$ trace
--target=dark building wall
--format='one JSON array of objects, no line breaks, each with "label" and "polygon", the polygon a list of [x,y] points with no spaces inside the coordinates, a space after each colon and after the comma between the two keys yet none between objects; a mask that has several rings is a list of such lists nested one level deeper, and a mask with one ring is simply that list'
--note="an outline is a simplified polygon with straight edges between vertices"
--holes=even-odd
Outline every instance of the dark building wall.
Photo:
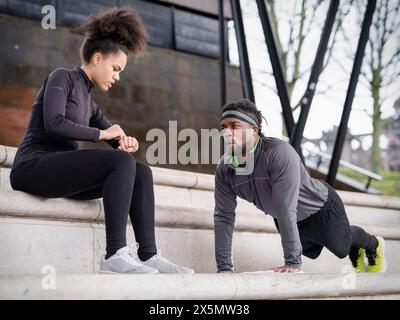
[{"label": "dark building wall", "polygon": [[[218,128],[220,100],[219,95],[219,62],[215,58],[182,52],[176,50],[153,46],[149,46],[148,50],[142,55],[130,59],[125,70],[121,75],[121,81],[107,93],[95,92],[93,97],[111,121],[120,124],[128,134],[137,137],[142,146],[136,156],[139,161],[145,161],[145,152],[148,145],[145,141],[146,133],[153,128],[162,128],[168,133],[168,120],[178,120],[178,130],[185,128],[192,128],[199,132],[203,128]],[[56,67],[72,67],[80,64],[78,51],[83,37],[72,32],[70,28],[58,25],[56,30],[45,30],[41,28],[41,21],[18,17],[14,15],[0,13],[0,103],[0,144],[17,146],[25,131],[34,99],[45,77]],[[239,69],[229,66],[227,70],[228,86],[228,96],[230,100],[242,98]],[[213,172],[215,166],[197,165],[173,165],[166,167],[203,172]],[[95,145],[83,143],[82,148],[106,148],[105,143],[101,142]]]},{"label": "dark building wall", "polygon": [[[218,15],[218,4],[219,0],[159,0],[156,2],[161,2],[168,3],[188,8],[195,10],[198,10],[209,14]],[[232,17],[231,9],[230,4],[230,0],[224,0],[224,16],[230,18]]]}]

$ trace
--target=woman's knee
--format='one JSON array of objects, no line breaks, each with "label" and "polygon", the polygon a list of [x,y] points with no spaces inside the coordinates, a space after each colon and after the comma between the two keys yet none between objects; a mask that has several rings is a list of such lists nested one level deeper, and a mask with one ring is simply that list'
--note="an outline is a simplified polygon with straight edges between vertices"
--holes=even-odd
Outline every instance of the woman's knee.
[{"label": "woman's knee", "polygon": [[30,183],[28,180],[27,175],[27,173],[19,170],[19,171],[12,170],[10,174],[10,184],[13,190],[20,191],[29,192],[26,190],[30,189],[28,187]]},{"label": "woman's knee", "polygon": [[125,151],[121,150],[115,150],[115,152],[113,152],[113,157],[112,162],[114,166],[118,167],[122,167],[126,169],[136,170],[136,161],[133,155]]},{"label": "woman's knee", "polygon": [[10,184],[13,190],[20,190],[20,186],[18,178],[14,173],[15,172],[11,171],[10,178]]}]

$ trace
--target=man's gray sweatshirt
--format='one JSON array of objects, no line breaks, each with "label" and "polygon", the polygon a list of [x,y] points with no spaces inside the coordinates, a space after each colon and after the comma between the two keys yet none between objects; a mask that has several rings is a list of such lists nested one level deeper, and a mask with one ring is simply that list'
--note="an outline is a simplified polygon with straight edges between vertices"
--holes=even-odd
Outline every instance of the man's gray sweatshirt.
[{"label": "man's gray sweatshirt", "polygon": [[252,203],[259,209],[277,219],[279,225],[284,256],[285,265],[300,268],[302,249],[297,223],[313,215],[324,205],[328,197],[328,188],[322,181],[312,178],[306,170],[299,156],[290,144],[277,138],[263,137],[258,142],[254,151],[254,168],[249,175],[237,175],[234,167],[226,161],[229,154],[222,157],[216,169],[215,182],[215,208],[214,215],[215,249],[217,267],[219,271],[232,269],[232,237],[235,219],[236,200],[237,196]]}]

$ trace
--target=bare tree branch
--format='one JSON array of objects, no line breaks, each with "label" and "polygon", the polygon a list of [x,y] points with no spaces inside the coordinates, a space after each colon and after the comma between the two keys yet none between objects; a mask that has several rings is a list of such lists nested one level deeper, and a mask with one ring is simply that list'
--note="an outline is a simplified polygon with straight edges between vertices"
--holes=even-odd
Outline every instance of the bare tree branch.
[{"label": "bare tree branch", "polygon": [[345,17],[349,14],[350,10],[350,6],[348,6],[346,11],[346,8],[339,10],[336,26],[333,33],[333,38],[331,44],[328,49],[328,52],[324,60],[326,60],[325,61],[322,67],[321,73],[324,71],[328,64],[331,59],[333,53],[333,49],[335,45],[339,31],[342,29],[342,24]]},{"label": "bare tree branch", "polygon": [[315,20],[314,20],[315,18],[317,9],[318,9],[323,1],[322,0],[318,0],[315,6],[312,7],[312,11],[311,16],[309,20],[308,26],[306,28],[305,34],[309,34],[309,33],[311,30],[311,28]]},{"label": "bare tree branch", "polygon": [[380,40],[380,45],[377,52],[378,56],[378,67],[380,71],[382,68],[383,51],[386,43],[387,41],[387,26],[386,26],[388,14],[389,14],[388,6],[389,0],[385,0],[384,9],[382,9],[383,13],[382,14],[382,20],[380,24],[381,29],[382,27],[382,32]]},{"label": "bare tree branch", "polygon": [[368,41],[368,44],[370,49],[370,53],[369,58],[370,56],[369,63],[370,69],[373,70],[375,69],[375,62],[374,55],[375,51],[374,40],[370,38]]},{"label": "bare tree branch", "polygon": [[354,59],[355,49],[353,46],[354,41],[352,41],[348,35],[346,30],[343,27],[341,30],[342,35],[346,44],[344,47],[345,52],[344,54],[349,60],[353,60]]},{"label": "bare tree branch", "polygon": [[289,97],[291,97],[293,90],[297,80],[299,72],[300,66],[300,59],[303,46],[305,38],[304,29],[304,24],[306,15],[305,8],[305,0],[302,1],[302,2],[300,14],[300,24],[297,38],[298,40],[298,44],[296,49],[294,53],[294,65],[292,77],[290,81],[288,81],[288,85]]},{"label": "bare tree branch", "polygon": [[260,71],[255,71],[254,74],[257,75],[263,75],[274,76],[273,72],[264,70],[258,70]]},{"label": "bare tree branch", "polygon": [[400,19],[398,19],[400,11],[400,1],[397,1],[397,4],[392,12],[392,17],[394,17],[391,24],[388,27],[388,35],[391,36],[394,32],[398,31],[400,24]]},{"label": "bare tree branch", "polygon": [[[281,63],[284,64],[282,67],[285,68],[285,62],[286,61],[282,61],[284,59],[283,54],[282,42],[279,35],[278,24],[278,20],[275,9],[275,1],[273,0],[268,0],[270,17],[271,19],[271,25],[275,42],[277,49],[279,55],[281,60]],[[285,80],[287,77],[286,72],[286,68],[285,70],[284,68],[284,74]]]},{"label": "bare tree branch", "polygon": [[380,101],[381,105],[383,105],[385,101],[386,101],[394,96],[398,95],[397,96],[400,94],[396,91],[394,92],[393,92],[389,94],[387,94],[383,97],[381,97]]},{"label": "bare tree branch", "polygon": [[395,65],[399,62],[400,56],[400,46],[387,60],[387,62],[382,64],[382,70],[385,71],[391,66]]},{"label": "bare tree branch", "polygon": [[333,88],[339,84],[340,84],[346,80],[347,79],[343,78],[340,80],[330,84],[323,89],[319,88],[319,89],[315,91],[315,95],[324,95],[332,91]]},{"label": "bare tree branch", "polygon": [[361,78],[360,76],[360,81],[364,81],[362,80],[366,81],[363,83],[365,87],[366,86],[369,87],[372,80],[372,79],[368,73],[363,70],[361,70],[360,72]]},{"label": "bare tree branch", "polygon": [[255,79],[254,82],[262,86],[262,87],[266,87],[268,89],[272,91],[276,94],[278,95],[278,93],[277,89],[269,84],[269,83]]},{"label": "bare tree branch", "polygon": [[386,77],[382,80],[382,87],[384,87],[388,86],[394,82],[396,81],[394,80],[399,80],[400,76],[400,72],[398,72],[394,74]]}]

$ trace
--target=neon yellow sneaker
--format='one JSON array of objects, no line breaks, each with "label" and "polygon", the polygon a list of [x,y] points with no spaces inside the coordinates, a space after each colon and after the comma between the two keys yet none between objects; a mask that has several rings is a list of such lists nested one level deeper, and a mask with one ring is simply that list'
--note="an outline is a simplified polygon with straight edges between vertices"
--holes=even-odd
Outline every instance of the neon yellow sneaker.
[{"label": "neon yellow sneaker", "polygon": [[350,259],[352,263],[353,267],[356,272],[366,272],[365,267],[365,249],[362,248],[358,249],[358,250],[356,258],[351,256]]},{"label": "neon yellow sneaker", "polygon": [[379,236],[374,237],[378,240],[378,246],[375,253],[371,254],[366,254],[368,261],[367,272],[374,273],[381,273],[386,272],[387,266],[386,260],[384,255],[385,253],[385,242],[383,238]]}]

